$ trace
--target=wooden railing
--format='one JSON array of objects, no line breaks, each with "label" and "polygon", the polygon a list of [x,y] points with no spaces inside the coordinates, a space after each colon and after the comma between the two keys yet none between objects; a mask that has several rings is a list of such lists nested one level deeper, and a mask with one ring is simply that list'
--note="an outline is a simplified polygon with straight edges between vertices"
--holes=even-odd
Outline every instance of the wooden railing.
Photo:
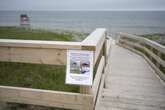
[{"label": "wooden railing", "polygon": [[163,81],[165,81],[165,46],[159,44],[146,38],[138,36],[125,33],[119,33],[119,35],[118,44],[135,52],[139,54],[145,58],[146,60],[156,72]]},{"label": "wooden railing", "polygon": [[76,93],[61,91],[46,90],[29,88],[17,87],[5,86],[1,85],[0,88],[0,101],[19,103],[45,106],[65,108],[69,109],[90,110],[94,109],[96,104],[98,101],[98,97],[100,97],[99,93],[104,84],[105,74],[108,70],[109,62],[109,57],[110,41],[106,38],[107,36],[106,29],[97,29],[87,37],[84,41],[80,42],[72,42],[54,41],[50,41],[28,40],[18,40],[4,39],[0,39],[0,61],[16,62],[31,63],[43,64],[60,65],[66,65],[67,58],[66,54],[68,49],[83,50],[89,50],[94,52],[94,67],[96,68],[96,72],[94,80],[92,86],[80,86],[80,93]]}]

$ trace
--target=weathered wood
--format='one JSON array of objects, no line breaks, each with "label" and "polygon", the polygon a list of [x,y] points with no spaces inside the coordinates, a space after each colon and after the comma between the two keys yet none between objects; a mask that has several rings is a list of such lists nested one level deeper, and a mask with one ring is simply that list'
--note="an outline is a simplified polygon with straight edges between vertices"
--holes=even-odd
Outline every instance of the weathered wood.
[{"label": "weathered wood", "polygon": [[142,42],[145,38],[141,37],[131,34],[120,32],[119,34],[120,38],[118,39],[127,38],[134,39],[134,40]]},{"label": "weathered wood", "polygon": [[119,42],[126,44],[133,47],[143,48],[143,46],[142,46],[138,43],[136,43],[129,41],[121,39],[120,38]]},{"label": "weathered wood", "polygon": [[[162,60],[164,64],[163,63],[163,67],[165,67],[165,63],[164,60],[161,59],[161,53],[162,52],[158,51],[157,56],[160,57],[158,58]],[[161,68],[159,67],[161,66],[159,62],[156,63],[157,68]],[[160,62],[161,62],[161,61],[160,60]]]},{"label": "weathered wood", "polygon": [[[123,42],[128,45],[133,47],[137,47],[142,49],[149,54],[151,58],[150,59],[151,61],[153,57],[157,62],[158,64],[156,65],[160,64],[159,65],[161,64],[164,68],[165,66],[165,61],[160,58],[160,56],[158,56],[152,52],[152,51],[145,47],[140,45],[137,43],[133,43],[129,41],[125,40],[121,40],[119,41]],[[160,55],[160,52],[159,53]]]},{"label": "weathered wood", "polygon": [[107,51],[107,60],[106,58],[107,62],[104,68],[104,74],[102,74],[101,80],[99,88],[97,98],[96,96],[97,99],[95,103],[95,108],[93,109],[98,110],[102,110],[102,108],[100,108],[100,100],[102,97],[102,93],[104,89],[106,86],[105,87],[105,82],[106,78],[109,73],[110,69],[110,56],[111,48],[111,44],[108,46],[110,46],[108,50],[107,48],[108,53]]},{"label": "weathered wood", "polygon": [[[153,59],[152,55],[149,55],[149,58],[152,62],[153,60]],[[149,52],[153,53],[151,52],[153,52],[153,48],[151,47],[149,50],[148,48]],[[147,48],[146,47],[146,49],[147,49]],[[159,63],[159,62],[158,61],[158,63]]]},{"label": "weathered wood", "polygon": [[20,62],[25,63],[30,63],[47,64],[64,65],[66,64],[66,50],[69,49],[81,49],[81,43],[77,42],[72,42],[54,41],[49,41],[31,40],[22,40],[0,39],[0,61]]},{"label": "weathered wood", "polygon": [[[107,51],[106,55],[107,57],[106,58],[106,62],[104,66],[104,73],[102,73],[100,81],[100,84],[98,90],[97,97],[95,99],[95,105],[94,108],[95,106],[94,110],[102,110],[102,108],[100,108],[99,104],[100,106],[100,100],[102,96],[103,87],[104,89],[105,87],[105,81],[110,69],[110,58],[111,50],[112,42],[111,44],[112,40],[113,39],[109,39],[108,41],[107,39],[107,45],[106,50],[107,48],[106,53]],[[93,83],[93,88],[95,88],[94,85]]]},{"label": "weathered wood", "polygon": [[97,59],[98,58],[103,45],[105,41],[106,33],[106,29],[102,28],[99,28],[97,29],[86,38],[82,43],[82,49],[85,50],[90,50],[95,52],[94,59],[94,63],[96,63]]},{"label": "weathered wood", "polygon": [[91,110],[92,106],[91,106],[93,103],[93,99],[91,95],[85,95],[77,93],[61,92],[46,90],[33,89],[27,88],[14,87],[0,86],[0,101],[13,102],[18,103],[31,104],[45,106],[57,107],[70,109]]},{"label": "weathered wood", "polygon": [[[107,47],[108,49],[107,45],[107,41],[106,39],[101,50],[103,51],[102,54],[104,57],[104,59],[107,59]],[[105,62],[105,66],[107,62],[105,60],[104,64]],[[103,71],[104,73],[104,70]]]},{"label": "weathered wood", "polygon": [[99,89],[97,99],[99,100],[96,100],[95,106],[95,110],[100,110],[99,106],[100,102],[100,98],[102,97],[102,94],[105,82],[105,74],[103,74],[101,78],[101,81]]},{"label": "weathered wood", "polygon": [[158,43],[148,39],[144,38],[144,40],[143,41],[150,46],[161,52],[165,54],[165,46],[164,46],[160,44],[158,44]]},{"label": "weathered wood", "polygon": [[4,39],[0,39],[0,53],[1,51],[0,57],[0,61],[7,61],[16,62],[31,63],[48,64],[65,65],[66,63],[66,50],[68,49],[89,50],[94,51],[95,57],[94,62],[96,62],[99,56],[99,54],[101,50],[104,43],[106,34],[106,30],[104,29],[96,29],[96,31],[95,31],[86,38],[82,43],[80,42],[73,42],[55,41],[50,41],[32,40],[22,40]]},{"label": "weathered wood", "polygon": [[105,64],[105,59],[103,55],[101,59],[98,67],[97,70],[94,81],[92,87],[92,88],[94,99],[95,100],[97,96],[99,87],[100,85],[102,74]]},{"label": "weathered wood", "polygon": [[106,48],[107,46],[106,50],[107,48],[106,53],[107,58],[110,54],[109,55],[111,48],[112,42],[112,38],[108,38],[110,39],[106,40],[107,44]]},{"label": "weathered wood", "polygon": [[92,90],[91,86],[87,86],[81,85],[80,88],[80,93],[83,94],[92,94]]},{"label": "weathered wood", "polygon": [[22,40],[6,39],[0,39],[0,47],[19,47],[24,48],[22,47],[27,48],[48,48],[48,49],[52,48],[59,49],[81,49],[81,43],[79,42],[74,42],[58,41],[50,41],[34,40]]},{"label": "weathered wood", "polygon": [[165,54],[165,47],[160,44],[157,43],[153,41],[143,37],[141,37],[134,35],[126,33],[120,33],[120,39],[125,38],[123,37],[133,39],[138,41],[142,43],[145,43],[152,47]]},{"label": "weathered wood", "polygon": [[165,83],[165,74],[164,76],[163,71],[162,73],[158,67],[156,67],[156,65],[152,63],[150,59],[143,53],[139,51],[138,51],[135,49],[129,46],[125,45],[120,45],[140,55],[144,57],[144,59],[148,62],[158,75],[160,79],[162,79]]},{"label": "weathered wood", "polygon": [[[130,110],[134,109],[147,110],[163,110],[165,106],[164,102],[165,100],[165,88],[162,83],[158,77],[156,77],[155,73],[146,61],[140,56],[128,50],[113,44],[110,59],[111,59],[110,70],[108,76],[106,76],[106,81],[105,79],[106,86],[103,90],[102,95],[97,106],[97,110],[108,110],[112,109],[119,110],[123,110],[127,109]],[[138,51],[131,46],[124,44],[119,44],[126,48],[128,47],[129,49],[134,50],[138,53],[140,53],[140,51]]]},{"label": "weathered wood", "polygon": [[48,49],[38,48],[29,48],[15,47],[17,48],[13,47],[0,47],[0,61],[6,61],[15,62],[30,63],[47,64],[64,65],[66,64],[66,50],[60,49],[46,48]]},{"label": "weathered wood", "polygon": [[[162,64],[160,65],[164,66],[165,66],[164,63],[165,65],[165,62],[158,56],[153,53],[148,49],[139,45],[135,43],[136,44],[132,43],[128,42],[130,43],[127,42],[129,41],[125,42],[126,44],[130,46],[135,46],[143,49],[151,56],[150,60],[144,53],[143,53],[134,49],[134,48],[126,46],[123,47],[125,47],[131,50],[132,50],[137,53],[144,57],[146,60],[156,72],[160,78],[161,79],[165,82],[165,76],[161,70],[160,70],[158,65]],[[157,61],[156,65],[152,63],[151,59],[152,61],[151,57],[152,59],[153,58]]]},{"label": "weathered wood", "polygon": [[[161,64],[164,68],[165,66],[165,61],[160,58],[160,57],[156,55],[148,49],[145,47],[142,48],[150,55],[150,56],[156,60],[158,64],[156,65],[160,64],[159,65]],[[158,67],[159,67],[159,66],[158,65]]]}]

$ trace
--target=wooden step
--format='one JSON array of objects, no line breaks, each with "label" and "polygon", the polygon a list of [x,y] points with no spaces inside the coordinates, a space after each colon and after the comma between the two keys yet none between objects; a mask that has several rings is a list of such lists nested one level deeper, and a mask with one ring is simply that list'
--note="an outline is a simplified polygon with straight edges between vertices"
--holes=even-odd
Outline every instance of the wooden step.
[{"label": "wooden step", "polygon": [[147,88],[151,88],[155,90],[155,89],[159,90],[160,89],[165,89],[165,86],[164,86],[161,84],[145,83],[141,82],[141,83],[132,82],[128,81],[120,82],[122,81],[112,81],[114,82],[110,81],[106,81],[106,86],[107,84],[106,88],[109,89],[111,89],[112,86],[115,85],[122,87],[127,87],[125,86],[131,87],[129,86],[136,87]]},{"label": "wooden step", "polygon": [[139,105],[147,106],[158,107],[162,108],[165,107],[165,99],[154,99],[156,100],[143,98],[136,97],[138,98],[134,97],[125,97],[123,96],[119,97],[115,96],[117,97],[113,96],[108,96],[110,97],[103,97],[99,100],[102,102],[114,102],[118,103],[131,104],[141,106]]},{"label": "wooden step", "polygon": [[159,87],[155,88],[157,87],[147,86],[146,87],[140,86],[136,85],[138,86],[128,86],[116,85],[112,84],[109,88],[104,89],[105,93],[106,91],[109,92],[116,92],[117,90],[117,93],[122,93],[120,94],[124,93],[123,94],[132,92],[140,94],[157,94],[164,95],[165,93],[165,88],[161,87],[163,88],[157,88]]},{"label": "wooden step", "polygon": [[107,97],[115,96],[116,97],[123,97],[121,96],[127,97],[144,98],[154,100],[158,99],[162,99],[165,100],[165,95],[163,94],[149,93],[143,93],[136,91],[138,92],[134,91],[122,92],[113,90],[111,93],[111,91],[107,91],[103,90],[102,96]]},{"label": "wooden step", "polygon": [[119,108],[125,110],[165,110],[165,107],[160,107],[152,106],[144,105],[134,104],[126,103],[114,102],[110,101],[112,102],[108,101],[109,102],[105,101],[103,101],[99,104],[102,106],[106,108],[110,108],[108,109],[115,108]]},{"label": "wooden step", "polygon": [[100,103],[97,105],[98,109],[96,110],[165,110],[165,87],[159,78],[157,77],[155,72],[145,60],[140,56],[130,51],[116,45],[113,45],[112,48],[111,54],[111,58],[110,71],[106,78],[105,83],[105,87],[102,92],[102,96],[99,100]]}]

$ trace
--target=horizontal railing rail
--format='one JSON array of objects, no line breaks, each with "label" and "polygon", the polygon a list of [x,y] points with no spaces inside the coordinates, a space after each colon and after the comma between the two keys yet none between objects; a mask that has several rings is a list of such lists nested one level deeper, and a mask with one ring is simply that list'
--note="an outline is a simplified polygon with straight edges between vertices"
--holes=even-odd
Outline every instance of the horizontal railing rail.
[{"label": "horizontal railing rail", "polygon": [[143,56],[153,68],[162,80],[165,81],[165,46],[162,45],[148,39],[143,37],[138,36],[125,33],[119,33],[120,38],[119,36],[118,42],[121,46],[125,46],[124,47],[129,49]]},{"label": "horizontal railing rail", "polygon": [[92,95],[84,94],[73,93],[57,91],[46,90],[34,89],[18,87],[12,87],[4,86],[0,86],[0,100],[2,101],[9,102],[20,103],[27,104],[38,105],[54,107],[59,107],[68,109],[69,108],[74,109],[78,109],[82,110],[84,109],[86,110],[91,109],[91,105],[93,104]]}]

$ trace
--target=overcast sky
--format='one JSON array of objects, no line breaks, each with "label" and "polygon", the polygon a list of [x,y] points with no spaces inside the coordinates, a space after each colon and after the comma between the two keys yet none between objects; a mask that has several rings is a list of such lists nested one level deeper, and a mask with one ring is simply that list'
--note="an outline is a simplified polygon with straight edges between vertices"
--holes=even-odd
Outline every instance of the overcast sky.
[{"label": "overcast sky", "polygon": [[0,10],[165,10],[165,0],[0,0]]}]

